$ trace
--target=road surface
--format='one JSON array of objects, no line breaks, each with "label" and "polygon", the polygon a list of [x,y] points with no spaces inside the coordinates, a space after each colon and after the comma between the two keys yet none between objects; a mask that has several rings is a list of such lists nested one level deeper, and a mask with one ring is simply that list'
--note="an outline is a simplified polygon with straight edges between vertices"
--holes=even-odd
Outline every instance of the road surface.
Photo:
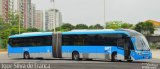
[{"label": "road surface", "polygon": [[[145,60],[141,61],[133,61],[132,63],[126,62],[112,62],[101,60],[93,60],[91,61],[87,60],[75,61],[68,59],[30,59],[26,60],[18,58],[9,58],[7,55],[7,53],[1,53],[0,56],[0,69],[39,69],[37,68],[41,69],[45,69],[43,68],[47,69],[160,69],[160,59]],[[30,68],[24,65],[34,65],[32,66],[34,67],[30,66]],[[8,67],[10,66],[11,68]],[[4,68],[7,67],[9,68]],[[47,67],[48,65],[48,68]]]}]

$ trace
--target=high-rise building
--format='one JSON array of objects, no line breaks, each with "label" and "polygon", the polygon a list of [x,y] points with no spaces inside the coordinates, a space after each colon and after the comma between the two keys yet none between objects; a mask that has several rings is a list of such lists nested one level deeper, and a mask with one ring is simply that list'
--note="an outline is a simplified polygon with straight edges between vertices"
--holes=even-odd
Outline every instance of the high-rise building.
[{"label": "high-rise building", "polygon": [[36,10],[35,13],[35,26],[34,27],[40,30],[43,30],[43,11],[39,10]]},{"label": "high-rise building", "polygon": [[15,1],[14,0],[10,0],[9,3],[9,10],[12,12],[14,12],[14,3]]},{"label": "high-rise building", "polygon": [[21,19],[21,23],[22,23],[24,28],[28,28],[31,27],[31,0],[20,0],[16,1],[18,2],[18,8],[17,9],[19,14],[20,12]]},{"label": "high-rise building", "polygon": [[3,20],[7,22],[8,20],[9,8],[9,0],[0,0],[0,15],[3,19]]},{"label": "high-rise building", "polygon": [[0,16],[2,16],[2,0],[0,0]]},{"label": "high-rise building", "polygon": [[13,12],[16,13],[14,12],[18,13],[18,1],[20,0],[10,0],[9,6],[9,10],[10,10],[12,14]]},{"label": "high-rise building", "polygon": [[35,10],[36,12],[35,8],[35,4],[31,4],[31,22],[30,26],[32,29],[35,25]]},{"label": "high-rise building", "polygon": [[45,13],[45,30],[51,30],[55,28],[53,27],[60,27],[62,23],[62,17],[61,12],[58,11],[60,10],[54,9],[49,9],[51,10],[47,10]]}]

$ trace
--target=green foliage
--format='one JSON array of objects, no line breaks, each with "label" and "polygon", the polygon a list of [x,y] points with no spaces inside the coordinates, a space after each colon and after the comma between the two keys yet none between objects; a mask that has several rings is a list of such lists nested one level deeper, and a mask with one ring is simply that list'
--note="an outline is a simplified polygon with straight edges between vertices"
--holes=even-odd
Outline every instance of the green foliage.
[{"label": "green foliage", "polygon": [[[0,17],[0,37],[2,40],[1,39],[2,43],[1,49],[2,48],[7,48],[8,37],[11,35],[19,34],[19,18],[17,14],[9,14],[9,20],[10,21],[6,22]],[[26,30],[25,29],[21,27],[20,30],[21,28],[21,33],[26,32]],[[21,26],[22,26],[22,25],[21,24]]]},{"label": "green foliage", "polygon": [[99,25],[101,24],[98,24],[94,25],[94,28],[97,29],[104,29],[103,26]]},{"label": "green foliage", "polygon": [[[56,27],[56,32],[61,32],[70,31],[74,29],[74,26],[72,24],[68,23],[64,23],[62,26],[58,27]],[[54,29],[53,29],[49,31],[54,31]]]},{"label": "green foliage", "polygon": [[89,26],[89,29],[104,29],[103,26],[99,25],[101,24],[95,24],[97,25],[93,25]]},{"label": "green foliage", "polygon": [[10,31],[11,30],[7,29],[0,32],[0,37],[2,40],[2,47],[0,48],[7,48],[8,36],[10,35]]},{"label": "green foliage", "polygon": [[29,28],[28,27],[27,32],[38,32],[41,31],[36,28]]},{"label": "green foliage", "polygon": [[153,24],[149,22],[138,22],[140,23],[136,24],[134,29],[139,32],[145,35],[149,35],[154,34],[155,28]]},{"label": "green foliage", "polygon": [[[60,31],[61,32],[69,31],[75,29],[104,29],[103,26],[99,25],[101,24],[92,25],[88,27],[87,25],[83,24],[78,24],[75,26],[73,26],[73,25],[69,23],[66,23],[64,24],[60,27],[56,27],[56,32]],[[50,30],[53,31],[54,31],[54,29]]]},{"label": "green foliage", "polygon": [[[11,31],[10,34],[12,35],[19,34],[19,26],[17,24],[16,26],[12,26],[10,30]],[[23,33],[27,31],[23,28],[20,28],[20,33]]]},{"label": "green foliage", "polygon": [[91,25],[87,28],[91,29],[95,29],[94,25]]},{"label": "green foliage", "polygon": [[120,23],[122,22],[120,21],[113,21],[111,22],[107,22],[106,25],[106,29],[117,29],[121,28]]},{"label": "green foliage", "polygon": [[75,27],[75,29],[88,29],[88,26],[84,24],[77,24]]},{"label": "green foliage", "polygon": [[74,26],[69,23],[66,23],[62,25],[61,28],[58,28],[62,30],[60,31],[70,31],[74,29]]},{"label": "green foliage", "polygon": [[121,26],[121,28],[128,29],[132,29],[133,27],[133,25],[128,23],[122,23]]},{"label": "green foliage", "polygon": [[131,24],[120,21],[110,21],[112,22],[107,22],[106,25],[106,29],[118,29],[122,28],[126,29],[130,29],[134,26]]},{"label": "green foliage", "polygon": [[149,44],[149,45],[151,49],[156,49],[157,48],[156,44],[152,43]]}]

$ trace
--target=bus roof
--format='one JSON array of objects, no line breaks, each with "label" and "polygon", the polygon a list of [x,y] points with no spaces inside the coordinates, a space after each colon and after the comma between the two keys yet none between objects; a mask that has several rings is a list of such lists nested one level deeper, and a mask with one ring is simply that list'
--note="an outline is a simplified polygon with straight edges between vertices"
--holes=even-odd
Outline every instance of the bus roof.
[{"label": "bus roof", "polygon": [[[62,32],[62,35],[73,34],[106,34],[104,33],[109,34],[125,34],[129,36],[134,36],[138,34],[139,35],[143,35],[138,32],[133,30],[127,29],[120,29],[116,30],[110,29],[104,29],[102,30],[74,30],[66,32]],[[24,33],[10,36],[9,38],[23,37],[39,36],[44,36],[51,35],[54,33],[52,32],[32,32],[28,33]]]},{"label": "bus roof", "polygon": [[101,30],[74,30],[66,32],[61,33],[65,35],[66,34],[102,34],[106,33],[110,34],[114,33],[112,34],[117,34],[122,33],[127,35],[130,36],[129,33],[130,32],[120,30],[118,31],[119,30],[108,29],[105,29]]},{"label": "bus roof", "polygon": [[52,35],[54,33],[50,32],[28,32],[30,33],[25,33],[13,35],[12,35],[8,38],[13,38],[20,37],[24,37],[37,36],[46,36],[44,35],[48,36],[46,35]]}]

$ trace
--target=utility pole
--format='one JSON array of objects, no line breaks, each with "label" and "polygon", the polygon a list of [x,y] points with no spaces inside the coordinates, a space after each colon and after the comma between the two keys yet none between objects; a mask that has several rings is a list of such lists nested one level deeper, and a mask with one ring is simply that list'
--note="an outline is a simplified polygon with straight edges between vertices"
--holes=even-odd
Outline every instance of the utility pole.
[{"label": "utility pole", "polygon": [[20,26],[21,22],[21,17],[20,10],[18,10],[19,22],[19,35],[21,32],[20,28],[21,24]]},{"label": "utility pole", "polygon": [[104,0],[104,23],[105,25],[106,17],[105,14],[106,16],[106,11],[105,2],[107,1]]},{"label": "utility pole", "polygon": [[55,0],[50,0],[53,4],[53,9],[55,16],[54,17],[55,21],[54,26],[54,34],[56,32],[55,28],[56,30],[55,26],[56,28],[56,11],[55,4]]}]

